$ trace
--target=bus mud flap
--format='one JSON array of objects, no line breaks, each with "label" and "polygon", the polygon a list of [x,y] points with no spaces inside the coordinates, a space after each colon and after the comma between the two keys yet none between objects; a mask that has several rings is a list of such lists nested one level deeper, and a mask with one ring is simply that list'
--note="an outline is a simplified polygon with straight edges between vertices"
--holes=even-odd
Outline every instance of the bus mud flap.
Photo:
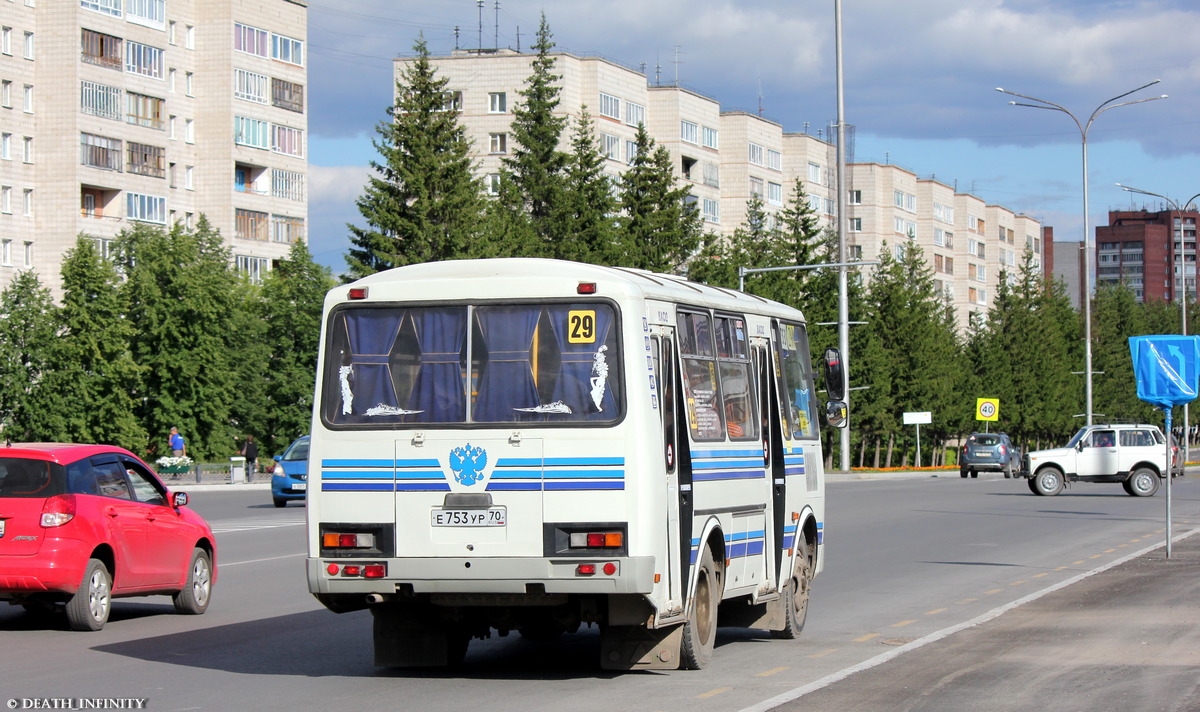
[{"label": "bus mud flap", "polygon": [[431,616],[422,616],[407,608],[395,606],[372,606],[373,625],[374,663],[376,667],[440,667],[450,665],[450,641],[445,630],[439,630],[435,625],[431,625],[426,621],[438,619]]},{"label": "bus mud flap", "polygon": [[658,670],[677,669],[679,665],[679,652],[682,640],[683,624],[661,629],[649,629],[642,625],[607,625],[601,635],[601,668],[611,670]]}]

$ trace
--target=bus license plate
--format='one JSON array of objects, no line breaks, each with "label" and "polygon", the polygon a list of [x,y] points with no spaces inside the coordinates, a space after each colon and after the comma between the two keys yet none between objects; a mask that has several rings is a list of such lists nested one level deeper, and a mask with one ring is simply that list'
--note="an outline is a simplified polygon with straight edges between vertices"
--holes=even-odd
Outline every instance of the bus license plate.
[{"label": "bus license plate", "polygon": [[444,509],[432,511],[432,526],[471,527],[506,526],[506,507],[494,507],[487,510],[466,510]]}]

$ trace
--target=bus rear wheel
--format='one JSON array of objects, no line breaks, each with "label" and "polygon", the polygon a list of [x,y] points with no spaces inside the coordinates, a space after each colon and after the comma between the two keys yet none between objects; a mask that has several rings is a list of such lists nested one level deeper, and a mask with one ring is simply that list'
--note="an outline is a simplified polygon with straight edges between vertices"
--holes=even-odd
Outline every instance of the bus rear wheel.
[{"label": "bus rear wheel", "polygon": [[680,652],[680,669],[702,669],[710,662],[715,645],[718,607],[723,593],[723,563],[715,563],[710,546],[704,545],[701,557],[691,611],[683,629],[683,636]]}]

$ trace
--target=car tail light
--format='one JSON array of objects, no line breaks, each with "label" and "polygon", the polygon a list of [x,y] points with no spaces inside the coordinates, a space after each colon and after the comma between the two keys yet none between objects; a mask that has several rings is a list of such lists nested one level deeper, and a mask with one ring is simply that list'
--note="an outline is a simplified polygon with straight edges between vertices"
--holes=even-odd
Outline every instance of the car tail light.
[{"label": "car tail light", "polygon": [[70,522],[76,515],[76,501],[74,495],[57,495],[47,499],[43,506],[40,525],[45,528],[60,526]]},{"label": "car tail light", "polygon": [[623,546],[623,531],[596,531],[594,532],[572,532],[569,537],[570,548],[619,548]]},{"label": "car tail light", "polygon": [[1006,454],[1006,447],[1002,445],[1001,444],[998,448],[999,454],[1002,456]]}]

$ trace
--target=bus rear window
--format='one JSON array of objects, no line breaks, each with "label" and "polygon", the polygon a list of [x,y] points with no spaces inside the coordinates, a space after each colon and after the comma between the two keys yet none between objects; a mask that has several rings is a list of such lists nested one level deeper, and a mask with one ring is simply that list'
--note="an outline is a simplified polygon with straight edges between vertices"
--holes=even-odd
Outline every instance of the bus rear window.
[{"label": "bus rear window", "polygon": [[492,423],[568,423],[616,421],[620,413],[619,344],[614,310],[608,303],[577,303],[431,307],[347,307],[332,313],[324,375],[322,413],[330,425],[376,425]]}]

